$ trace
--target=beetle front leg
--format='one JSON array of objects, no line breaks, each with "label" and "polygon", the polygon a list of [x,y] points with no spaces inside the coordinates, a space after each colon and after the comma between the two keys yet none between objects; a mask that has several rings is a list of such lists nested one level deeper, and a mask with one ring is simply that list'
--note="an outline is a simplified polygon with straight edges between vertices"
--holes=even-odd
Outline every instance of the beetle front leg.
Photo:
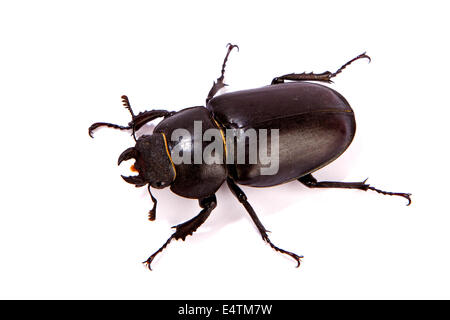
[{"label": "beetle front leg", "polygon": [[284,83],[284,80],[297,81],[318,81],[323,82],[332,83],[331,78],[335,77],[340,73],[349,65],[355,61],[364,58],[368,58],[370,63],[371,59],[365,52],[359,55],[346,63],[337,70],[336,72],[332,73],[328,71],[318,74],[312,73],[314,72],[308,73],[303,73],[299,74],[295,73],[287,74],[273,79],[271,85],[277,84]]},{"label": "beetle front leg", "polygon": [[256,226],[261,235],[263,240],[269,244],[274,250],[279,252],[290,256],[297,261],[297,267],[299,267],[301,262],[301,258],[304,257],[291,252],[282,249],[274,245],[269,238],[267,234],[268,230],[266,230],[256,214],[254,210],[247,200],[245,193],[238,187],[232,179],[228,178],[227,183],[230,189],[234,195],[245,208]]},{"label": "beetle front leg", "polygon": [[221,74],[219,78],[214,82],[212,87],[210,90],[206,99],[206,103],[208,103],[215,95],[219,90],[228,85],[223,82],[226,64],[229,55],[232,50],[232,49],[236,47],[239,52],[239,47],[230,43],[227,44],[228,49],[227,53],[225,57],[222,65]]},{"label": "beetle front leg", "polygon": [[408,207],[411,203],[410,193],[400,193],[383,191],[375,188],[366,183],[367,179],[361,182],[343,182],[323,181],[319,182],[310,174],[302,177],[297,180],[309,188],[339,188],[356,189],[365,191],[370,190],[377,192],[381,194],[395,196],[400,196],[405,198],[409,201],[407,205]]},{"label": "beetle front leg", "polygon": [[213,195],[206,198],[199,200],[199,204],[202,210],[198,215],[191,219],[181,224],[174,226],[176,230],[169,238],[161,248],[154,253],[143,263],[151,270],[151,263],[160,252],[162,252],[173,239],[177,240],[181,239],[184,241],[186,237],[193,234],[206,220],[209,216],[212,211],[216,206],[217,202],[215,195]]}]

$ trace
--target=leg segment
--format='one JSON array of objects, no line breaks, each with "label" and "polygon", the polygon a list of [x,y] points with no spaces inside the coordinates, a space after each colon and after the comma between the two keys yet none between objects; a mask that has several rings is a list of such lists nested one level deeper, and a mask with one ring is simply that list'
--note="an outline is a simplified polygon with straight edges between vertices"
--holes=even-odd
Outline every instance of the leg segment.
[{"label": "leg segment", "polygon": [[102,122],[98,122],[93,124],[89,127],[89,134],[93,139],[93,134],[94,130],[100,127],[104,126],[116,129],[123,130],[132,130],[132,135],[136,141],[135,132],[147,123],[157,118],[162,117],[166,117],[171,115],[175,112],[170,112],[166,110],[155,110],[145,111],[140,113],[136,116],[133,111],[130,105],[129,100],[127,96],[123,95],[122,98],[122,102],[126,109],[128,109],[132,117],[132,121],[126,126],[122,126],[114,124]]},{"label": "leg segment", "polygon": [[233,48],[235,48],[236,47],[239,51],[239,47],[237,45],[233,45],[230,43],[227,44],[228,50],[223,62],[221,72],[221,76],[214,82],[212,87],[209,92],[206,101],[207,104],[211,98],[212,99],[217,92],[222,88],[226,86],[224,82],[223,83],[226,64],[229,55]]},{"label": "leg segment", "polygon": [[213,195],[206,198],[199,200],[199,204],[202,210],[198,215],[191,219],[183,223],[173,227],[177,230],[173,233],[160,249],[159,249],[148,258],[144,263],[151,271],[151,264],[155,257],[166,248],[169,243],[174,239],[177,240],[181,239],[184,241],[186,237],[193,234],[206,220],[209,216],[212,211],[216,206],[217,201],[215,195]]},{"label": "leg segment", "polygon": [[406,198],[408,201],[407,207],[411,204],[411,197],[410,199],[411,194],[407,193],[400,193],[388,192],[380,190],[370,186],[369,184],[366,184],[367,179],[362,182],[339,182],[323,181],[319,182],[310,174],[302,177],[297,180],[309,188],[338,188],[357,189],[365,191],[370,190],[375,191],[381,194],[395,196],[400,196]]},{"label": "leg segment", "polygon": [[275,84],[284,83],[284,80],[299,81],[319,81],[323,82],[332,83],[331,78],[335,77],[340,73],[349,65],[355,61],[364,58],[368,58],[370,63],[371,59],[365,52],[349,61],[339,68],[336,72],[332,73],[328,71],[318,74],[312,73],[314,72],[308,73],[303,73],[299,74],[293,73],[284,75],[273,79],[271,85]]},{"label": "leg segment", "polygon": [[259,219],[254,210],[247,200],[247,198],[243,191],[238,187],[232,179],[228,178],[227,183],[230,189],[234,195],[245,208],[249,214],[256,226],[261,235],[263,240],[269,244],[274,250],[279,252],[290,256],[297,261],[297,267],[299,267],[301,262],[301,258],[304,257],[291,252],[282,249],[274,245],[269,238],[267,234],[268,230],[266,230]]}]

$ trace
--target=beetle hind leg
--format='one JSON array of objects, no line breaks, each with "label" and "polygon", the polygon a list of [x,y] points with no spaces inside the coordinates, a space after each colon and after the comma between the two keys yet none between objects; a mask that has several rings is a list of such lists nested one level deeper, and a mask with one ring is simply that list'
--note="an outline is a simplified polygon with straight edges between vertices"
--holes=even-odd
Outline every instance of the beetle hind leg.
[{"label": "beetle hind leg", "polygon": [[302,177],[297,180],[309,188],[337,188],[356,189],[366,191],[371,190],[384,195],[399,196],[406,198],[408,201],[407,207],[411,204],[411,193],[405,193],[389,192],[378,189],[373,187],[366,183],[367,179],[361,182],[344,182],[322,181],[318,181],[310,174]]},{"label": "beetle hind leg", "polygon": [[185,222],[175,226],[174,227],[176,230],[169,238],[164,244],[164,245],[155,252],[145,261],[143,262],[151,271],[151,264],[157,255],[163,251],[173,239],[178,240],[180,239],[184,241],[186,237],[193,234],[206,220],[209,216],[212,211],[216,206],[217,203],[215,195],[213,195],[206,198],[199,200],[199,204],[201,208],[203,208],[199,214],[193,218]]},{"label": "beetle hind leg", "polygon": [[287,251],[276,246],[272,243],[267,234],[268,230],[266,230],[256,214],[254,210],[247,200],[245,193],[234,183],[235,182],[228,177],[227,182],[230,189],[234,195],[245,208],[256,226],[261,235],[263,240],[269,244],[274,250],[284,254],[288,255],[294,259],[297,263],[296,267],[300,267],[302,256],[301,256],[289,251]]},{"label": "beetle hind leg", "polygon": [[276,77],[272,80],[272,85],[277,84],[284,83],[285,80],[296,81],[317,81],[329,83],[332,83],[331,79],[336,76],[340,73],[348,66],[355,61],[363,58],[367,58],[370,63],[371,59],[365,52],[352,59],[340,67],[337,71],[333,73],[329,71],[318,74],[312,72],[310,73],[295,73],[287,74],[282,76]]}]

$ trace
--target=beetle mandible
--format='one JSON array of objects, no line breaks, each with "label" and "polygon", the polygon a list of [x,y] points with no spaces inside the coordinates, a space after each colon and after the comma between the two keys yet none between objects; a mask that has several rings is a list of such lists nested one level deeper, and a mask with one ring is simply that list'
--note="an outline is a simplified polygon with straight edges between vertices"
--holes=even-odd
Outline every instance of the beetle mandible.
[{"label": "beetle mandible", "polygon": [[[220,75],[214,83],[206,98],[206,106],[191,107],[175,112],[164,110],[152,110],[134,114],[127,96],[122,96],[123,105],[129,110],[132,120],[125,126],[102,122],[93,123],[88,130],[91,137],[95,129],[103,126],[123,130],[131,130],[136,146],[127,149],[119,156],[118,164],[126,160],[135,159],[132,169],[139,174],[134,176],[122,176],[125,181],[138,187],[147,186],[154,205],[149,212],[149,220],[155,220],[157,201],[151,193],[151,187],[159,189],[170,187],[171,191],[180,196],[198,200],[201,210],[197,216],[174,227],[176,230],[163,245],[144,262],[151,271],[151,262],[173,239],[178,240],[193,234],[206,220],[216,206],[216,192],[225,181],[233,194],[247,211],[262,237],[275,251],[291,256],[300,265],[302,256],[280,248],[271,242],[263,225],[238,184],[256,187],[269,187],[295,180],[310,188],[340,188],[376,191],[381,194],[400,196],[411,202],[410,193],[385,192],[371,186],[365,182],[352,182],[316,181],[312,173],[334,161],[347,149],[353,139],[356,127],[354,114],[349,104],[343,96],[331,88],[314,82],[332,83],[331,79],[335,77],[354,61],[365,58],[370,61],[370,57],[364,53],[347,62],[335,72],[312,73],[293,73],[275,77],[269,85],[265,87],[216,95],[225,85],[224,80],[225,68],[230,52],[239,46],[228,44]],[[265,129],[276,129],[278,134],[277,173],[262,175],[261,171],[267,164],[258,159],[252,163],[231,161],[209,163],[173,162],[173,151],[177,148],[190,159],[194,159],[196,140],[194,131],[196,122],[201,124],[201,135],[210,129],[218,130],[222,136],[223,157],[227,157],[236,140],[225,139],[224,132],[230,130],[246,131]],[[158,118],[163,118],[150,135],[142,135],[136,139],[136,132],[149,122]],[[180,128],[193,135],[181,144],[178,139],[168,139]],[[244,159],[252,157],[252,149],[244,136]],[[208,145],[200,140],[199,146],[202,152]],[[231,155],[232,160],[236,160],[236,155]]]}]

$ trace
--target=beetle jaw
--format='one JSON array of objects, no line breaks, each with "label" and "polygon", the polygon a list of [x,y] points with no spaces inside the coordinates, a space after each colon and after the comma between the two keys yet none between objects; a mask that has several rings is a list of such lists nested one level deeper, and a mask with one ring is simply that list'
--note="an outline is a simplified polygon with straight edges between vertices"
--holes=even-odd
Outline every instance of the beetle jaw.
[{"label": "beetle jaw", "polygon": [[132,159],[136,159],[137,155],[138,155],[137,150],[133,147],[131,147],[127,149],[119,156],[118,161],[118,165],[119,165],[124,161]]},{"label": "beetle jaw", "polygon": [[[138,154],[137,150],[133,147],[131,147],[127,149],[119,156],[118,161],[118,165],[119,165],[124,161],[137,158]],[[147,184],[147,183],[142,176],[141,178],[139,171],[137,176],[127,176],[121,175],[122,178],[128,183],[133,184],[137,187],[141,187]]]},{"label": "beetle jaw", "polygon": [[137,187],[141,187],[147,184],[142,178],[143,177],[137,176],[125,176],[121,175],[122,178],[128,183],[133,184]]}]

